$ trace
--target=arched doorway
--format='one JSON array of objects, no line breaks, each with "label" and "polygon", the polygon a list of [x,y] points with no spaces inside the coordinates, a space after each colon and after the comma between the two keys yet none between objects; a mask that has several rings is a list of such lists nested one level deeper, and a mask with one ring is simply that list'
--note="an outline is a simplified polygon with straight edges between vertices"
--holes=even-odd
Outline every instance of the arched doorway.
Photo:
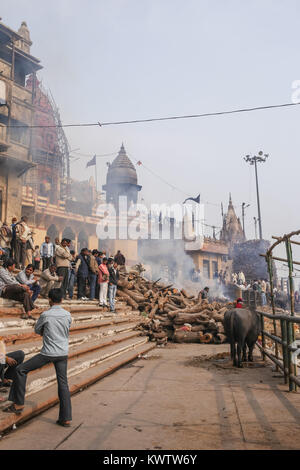
[{"label": "arched doorway", "polygon": [[71,227],[66,227],[63,232],[62,237],[62,239],[66,238],[71,240],[72,241],[71,246],[70,248],[74,250],[75,248],[75,243],[74,245],[75,238],[75,234],[72,229]]},{"label": "arched doorway", "polygon": [[89,247],[88,246],[88,236],[85,231],[80,231],[78,235],[78,252],[82,250],[81,249]]},{"label": "arched doorway", "polygon": [[55,241],[55,238],[59,237],[59,232],[56,226],[57,225],[51,224],[47,231],[47,236],[51,237],[50,238],[50,241],[53,242]]}]

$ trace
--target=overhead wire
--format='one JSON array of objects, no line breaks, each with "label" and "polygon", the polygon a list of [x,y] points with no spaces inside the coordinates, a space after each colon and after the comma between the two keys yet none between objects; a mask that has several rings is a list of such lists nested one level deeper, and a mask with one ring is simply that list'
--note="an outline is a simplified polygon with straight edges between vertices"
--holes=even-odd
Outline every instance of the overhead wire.
[{"label": "overhead wire", "polygon": [[175,120],[190,119],[206,117],[218,116],[249,112],[272,109],[297,106],[300,102],[296,103],[287,103],[272,105],[261,106],[223,111],[215,112],[210,112],[198,114],[183,115],[167,116],[162,117],[128,120],[119,121],[101,122],[70,124],[48,125],[10,125],[6,127],[11,128],[51,128],[62,127],[66,128],[77,127],[93,127],[98,126],[100,127],[116,125],[135,124],[142,123],[157,122]]}]

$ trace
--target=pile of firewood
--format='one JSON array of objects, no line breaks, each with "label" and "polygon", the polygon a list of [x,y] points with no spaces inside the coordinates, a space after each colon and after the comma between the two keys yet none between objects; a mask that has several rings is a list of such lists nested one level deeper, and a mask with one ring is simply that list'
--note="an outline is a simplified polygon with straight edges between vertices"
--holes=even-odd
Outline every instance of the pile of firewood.
[{"label": "pile of firewood", "polygon": [[202,300],[200,292],[198,296],[188,295],[184,289],[179,290],[172,287],[172,285],[166,286],[160,284],[158,280],[154,282],[145,279],[140,275],[142,268],[139,264],[136,270],[131,271],[129,274],[124,274],[118,283],[117,297],[121,300],[126,302],[136,310],[139,310],[144,317],[138,327],[144,334],[149,336],[150,340],[155,341],[161,345],[165,344],[168,339],[179,343],[184,342],[212,343],[219,344],[226,341],[223,324],[224,314],[228,308],[231,308],[234,304],[217,301]]}]

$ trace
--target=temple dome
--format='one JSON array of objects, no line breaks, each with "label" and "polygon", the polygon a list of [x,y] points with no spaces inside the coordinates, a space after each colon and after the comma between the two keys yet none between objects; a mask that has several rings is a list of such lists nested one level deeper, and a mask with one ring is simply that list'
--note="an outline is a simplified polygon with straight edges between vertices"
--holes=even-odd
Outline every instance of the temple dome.
[{"label": "temple dome", "polygon": [[108,169],[107,177],[106,182],[107,185],[112,184],[128,184],[137,185],[137,175],[136,170],[133,164],[127,155],[123,143],[117,156],[111,164]]}]

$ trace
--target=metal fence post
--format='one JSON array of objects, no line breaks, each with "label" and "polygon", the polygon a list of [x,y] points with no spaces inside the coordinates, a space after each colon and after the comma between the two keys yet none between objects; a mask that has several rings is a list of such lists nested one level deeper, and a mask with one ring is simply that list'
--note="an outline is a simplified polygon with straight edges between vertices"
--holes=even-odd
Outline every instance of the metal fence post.
[{"label": "metal fence post", "polygon": [[[291,316],[295,316],[295,306],[294,291],[293,268],[293,261],[291,243],[289,238],[285,239],[287,258],[288,262],[289,274],[289,286],[290,306]],[[289,326],[291,337],[291,342],[292,344],[295,340],[294,323],[290,322],[289,321]],[[291,373],[296,376],[297,376],[297,366],[294,362],[291,365]],[[296,384],[294,384],[294,388],[296,391],[297,387]]]},{"label": "metal fence post", "polygon": [[294,375],[294,365],[292,361],[292,352],[290,348],[294,342],[293,337],[293,323],[290,321],[288,321],[287,330],[287,339],[288,355],[288,359],[289,379],[289,391],[296,391],[296,386],[292,380],[290,379],[290,375]]},{"label": "metal fence post", "polygon": [[281,327],[282,348],[283,359],[284,371],[284,383],[287,384],[288,382],[289,370],[288,351],[287,330],[287,324],[286,320],[282,319],[281,321],[280,319]]},{"label": "metal fence post", "polygon": [[[275,304],[274,300],[273,281],[273,264],[272,256],[268,255],[266,259],[267,260],[267,264],[270,282],[271,300],[272,309],[274,316],[275,314]],[[277,361],[279,357],[278,350],[278,345],[276,341],[275,346],[275,354]],[[274,332],[275,336],[277,336],[277,327],[276,322],[277,321],[273,320],[273,324]],[[278,371],[278,367],[276,364],[276,371]]]},{"label": "metal fence post", "polygon": [[264,362],[266,357],[265,352],[265,343],[264,326],[264,315],[262,314],[260,314],[261,333],[262,341],[262,357]]}]

